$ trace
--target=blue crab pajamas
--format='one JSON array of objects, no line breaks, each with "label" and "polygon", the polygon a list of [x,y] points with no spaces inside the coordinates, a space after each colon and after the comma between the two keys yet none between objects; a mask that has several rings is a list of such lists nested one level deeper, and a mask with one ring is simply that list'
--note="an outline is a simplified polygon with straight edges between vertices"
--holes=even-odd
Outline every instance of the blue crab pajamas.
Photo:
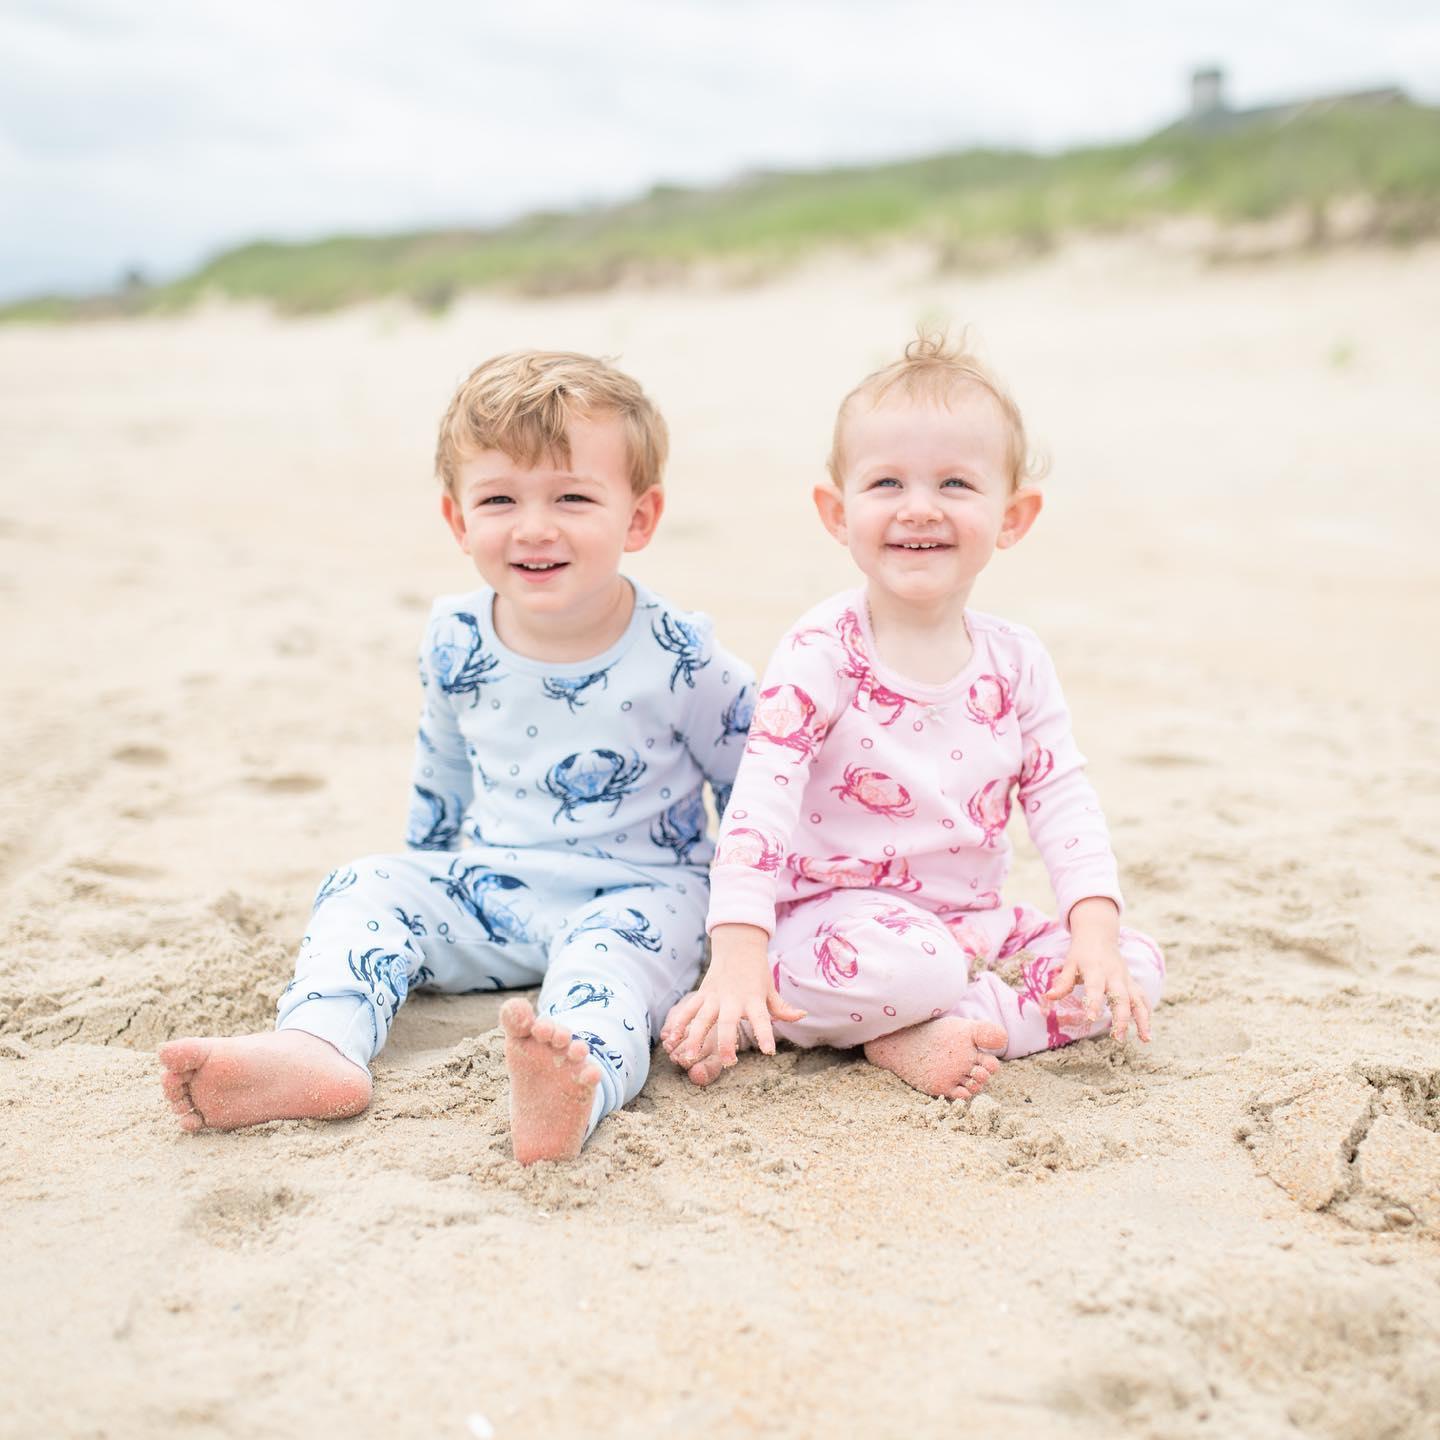
[{"label": "blue crab pajamas", "polygon": [[490,589],[435,602],[422,646],[419,671],[424,695],[414,771],[406,853],[365,856],[335,870],[320,886],[293,980],[280,1000],[278,1026],[315,1033],[363,1067],[378,1053],[409,990],[421,988],[458,992],[541,986],[539,1005],[588,1043],[602,1073],[591,1125],[635,1096],[646,1078],[652,1044],[668,1008],[695,983],[703,946],[711,853],[702,790],[708,781],[722,810],[744,746],[755,691],[750,669],[715,646],[707,617],[676,611],[637,584],[635,610],[626,632],[608,653],[573,665],[548,664],[510,653],[493,633]]}]

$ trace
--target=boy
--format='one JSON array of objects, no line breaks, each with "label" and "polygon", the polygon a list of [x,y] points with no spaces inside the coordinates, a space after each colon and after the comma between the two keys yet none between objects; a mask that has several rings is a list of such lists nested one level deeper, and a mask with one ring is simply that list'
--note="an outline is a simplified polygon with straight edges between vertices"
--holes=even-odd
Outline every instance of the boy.
[{"label": "boy", "polygon": [[740,756],[754,690],[749,668],[714,646],[707,618],[678,612],[619,573],[621,557],[650,543],[663,509],[662,472],[669,442],[663,419],[633,379],[586,355],[527,351],[502,355],[479,367],[458,390],[441,425],[436,461],[444,519],[486,586],[435,602],[421,649],[422,714],[415,755],[407,854],[366,856],[336,870],[323,882],[273,1034],[176,1040],[160,1047],[164,1089],[184,1129],[235,1128],[279,1118],[339,1118],[363,1111],[372,1093],[368,1066],[412,986],[459,992],[541,985],[538,1011],[518,997],[502,1006],[516,1160],[573,1158],[602,1116],[639,1093],[661,1016],[694,983],[703,944],[709,856],[701,787],[708,780],[722,808]]}]

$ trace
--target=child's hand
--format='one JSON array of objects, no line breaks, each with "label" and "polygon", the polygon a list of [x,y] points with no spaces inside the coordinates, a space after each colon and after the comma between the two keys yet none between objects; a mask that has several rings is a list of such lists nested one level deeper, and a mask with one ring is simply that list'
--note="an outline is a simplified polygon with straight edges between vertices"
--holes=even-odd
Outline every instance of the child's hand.
[{"label": "child's hand", "polygon": [[747,1020],[760,1050],[768,1055],[776,1053],[771,1018],[797,1022],[805,1013],[781,999],[774,988],[768,958],[768,935],[755,925],[717,925],[711,935],[711,963],[701,986],[672,1009],[661,1032],[661,1042],[676,1064],[687,1068],[702,1059],[713,1028],[715,1055],[726,1069],[736,1063],[740,1024]]},{"label": "child's hand", "polygon": [[1073,990],[1078,979],[1084,984],[1087,1015],[1092,1023],[1098,1020],[1108,997],[1112,1012],[1111,1037],[1123,1044],[1132,1019],[1141,1041],[1150,1042],[1150,1008],[1137,982],[1131,977],[1118,946],[1118,911],[1111,900],[1093,896],[1072,906],[1069,917],[1072,942],[1065,964],[1044,997],[1049,1001],[1058,1001]]}]

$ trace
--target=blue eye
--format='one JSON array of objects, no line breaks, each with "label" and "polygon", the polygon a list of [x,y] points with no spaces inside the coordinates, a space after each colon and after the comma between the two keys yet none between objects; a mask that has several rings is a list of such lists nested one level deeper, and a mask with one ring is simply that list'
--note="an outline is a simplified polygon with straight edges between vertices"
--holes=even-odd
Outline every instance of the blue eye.
[{"label": "blue eye", "polygon": [[560,496],[561,503],[589,503],[589,497],[578,494],[571,493]]},{"label": "blue eye", "polygon": [[950,477],[943,482],[943,486],[956,486],[967,489],[973,488],[970,482],[962,478],[956,477]]},{"label": "blue eye", "polygon": [[477,506],[505,505],[513,503],[511,497],[501,494],[484,497],[477,502]]},{"label": "blue eye", "polygon": [[873,482],[872,488],[887,487],[898,487],[900,482],[893,477],[883,477]]}]

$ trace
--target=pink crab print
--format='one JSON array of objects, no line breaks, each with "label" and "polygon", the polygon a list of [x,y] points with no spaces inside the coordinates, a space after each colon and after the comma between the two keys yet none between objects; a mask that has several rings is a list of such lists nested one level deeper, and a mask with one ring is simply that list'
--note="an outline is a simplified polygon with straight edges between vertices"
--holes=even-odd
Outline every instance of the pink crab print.
[{"label": "pink crab print", "polygon": [[1013,706],[1012,690],[1009,682],[1002,677],[990,673],[979,677],[970,688],[966,708],[972,719],[990,729],[992,735],[1000,735],[999,722],[1012,712]]},{"label": "pink crab print", "polygon": [[987,967],[990,946],[988,938],[982,929],[961,914],[956,919],[946,919],[945,923],[950,934],[966,957],[973,971]]},{"label": "pink crab print", "polygon": [[972,822],[983,831],[983,842],[986,847],[994,848],[997,837],[1003,832],[1011,811],[1009,780],[996,779],[988,782],[979,790],[972,795],[967,803],[967,812]]},{"label": "pink crab print", "polygon": [[830,787],[833,792],[840,794],[842,800],[853,800],[872,813],[883,815],[893,819],[914,817],[915,810],[910,793],[905,787],[886,773],[857,765],[848,765],[844,772],[844,784]]},{"label": "pink crab print", "polygon": [[[876,680],[866,651],[858,615],[853,609],[846,609],[836,623],[836,632],[846,657],[845,665],[837,672],[841,678],[854,679],[858,684],[851,701],[852,707],[858,710],[873,706],[882,712],[881,725],[887,727],[896,723],[909,700]],[[792,640],[792,646],[809,644],[812,639],[830,639],[830,633],[817,627],[796,632]]]},{"label": "pink crab print", "polygon": [[876,861],[844,856],[832,856],[824,859],[792,854],[787,860],[796,877],[837,888],[891,888],[906,892],[921,890],[921,882],[910,875],[908,865],[904,857]]},{"label": "pink crab print", "polygon": [[1019,784],[1022,791],[1027,790],[1043,782],[1052,772],[1054,765],[1053,752],[1041,746],[1032,736],[1026,738],[1023,762],[1019,778]]},{"label": "pink crab print", "polygon": [[834,923],[830,922],[821,926],[813,943],[817,964],[817,973],[833,988],[838,988],[858,975],[858,952],[850,942],[837,933]]},{"label": "pink crab print", "polygon": [[920,929],[932,934],[944,935],[946,931],[938,921],[928,916],[917,915],[914,911],[893,905],[879,907],[873,910],[870,918],[892,933],[903,936],[913,929]]},{"label": "pink crab print", "polygon": [[714,858],[714,864],[744,866],[768,873],[778,872],[782,852],[770,837],[754,828],[738,827],[723,833]]},{"label": "pink crab print", "polygon": [[1062,967],[1056,961],[1037,959],[1021,966],[1022,983],[1017,992],[1017,1007],[1023,1015],[1027,1003],[1037,1003],[1045,1015],[1048,1048],[1059,1048],[1089,1036],[1095,1025],[1108,1022],[1108,1006],[1102,1013],[1099,1021],[1092,1023],[1087,1015],[1083,996],[1074,991],[1054,1003],[1044,997]]},{"label": "pink crab print", "polygon": [[746,750],[754,750],[757,743],[764,741],[794,751],[796,762],[813,754],[823,738],[823,727],[815,723],[816,707],[810,696],[802,689],[787,684],[772,687],[760,693],[751,720]]}]

